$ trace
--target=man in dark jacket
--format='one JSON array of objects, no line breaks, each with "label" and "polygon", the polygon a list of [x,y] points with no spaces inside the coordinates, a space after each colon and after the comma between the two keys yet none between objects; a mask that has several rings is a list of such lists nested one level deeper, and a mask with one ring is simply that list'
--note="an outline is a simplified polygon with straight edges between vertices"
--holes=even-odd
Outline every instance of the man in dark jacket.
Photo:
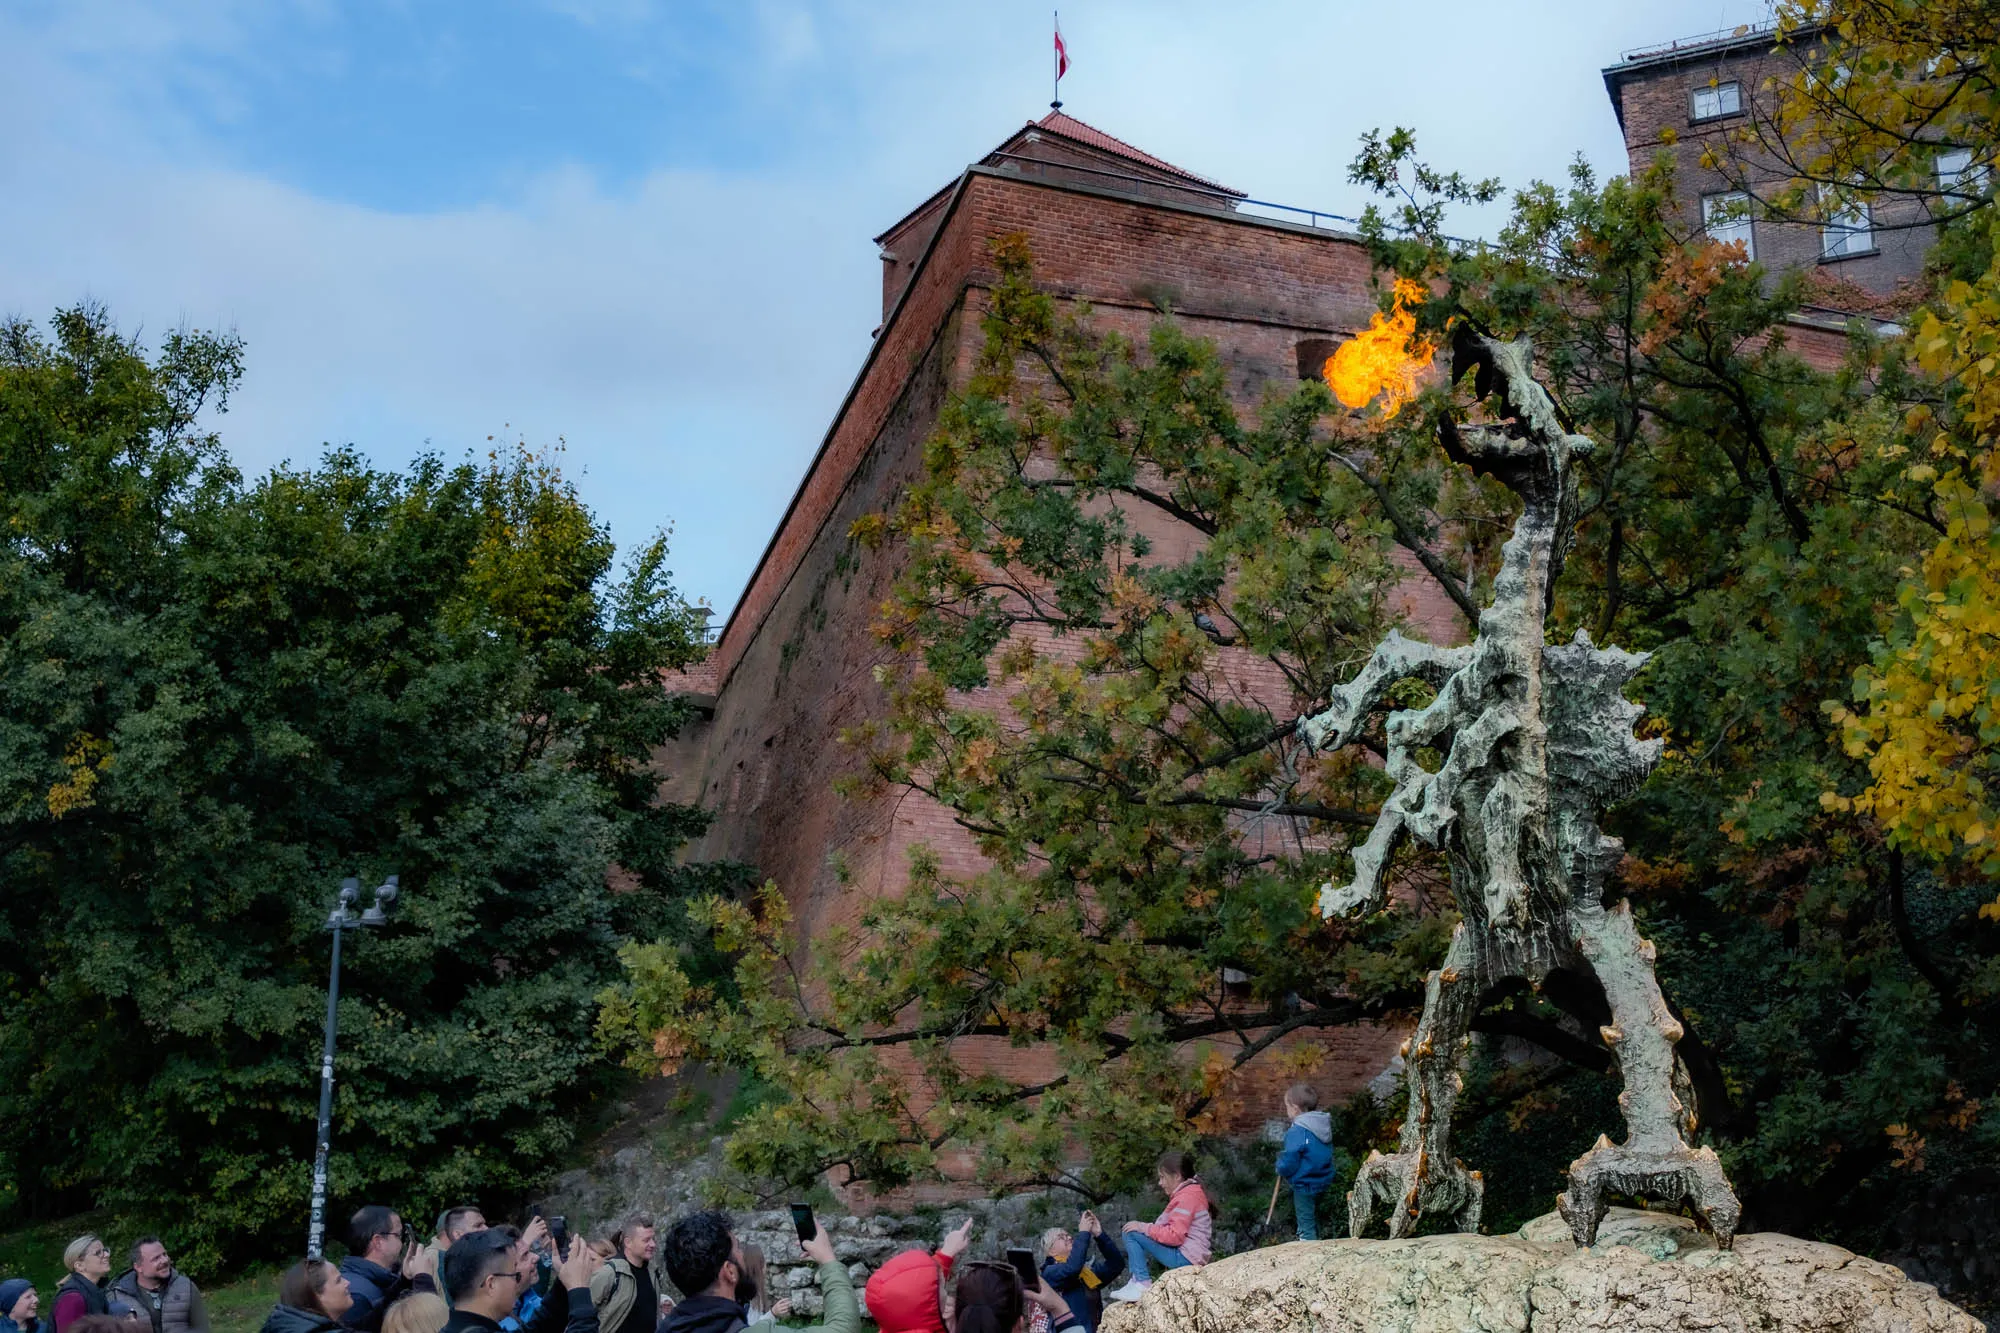
[{"label": "man in dark jacket", "polygon": [[[441,1277],[446,1296],[453,1308],[442,1333],[500,1333],[500,1320],[512,1314],[524,1285],[525,1266],[519,1234],[510,1226],[471,1233],[458,1240],[443,1257]],[[567,1313],[562,1333],[598,1333],[598,1320],[589,1292],[590,1277],[600,1263],[596,1254],[585,1244],[573,1243],[556,1270]]]},{"label": "man in dark jacket", "polygon": [[357,1210],[350,1220],[346,1241],[349,1255],[340,1262],[339,1272],[347,1281],[353,1302],[339,1320],[344,1326],[370,1333],[379,1333],[385,1311],[410,1285],[401,1270],[407,1231],[399,1214],[382,1205],[370,1205]]},{"label": "man in dark jacket", "polygon": [[663,1333],[739,1333],[746,1328],[744,1302],[736,1292],[745,1275],[742,1249],[732,1233],[728,1214],[705,1210],[681,1219],[667,1232],[661,1245],[661,1259],[668,1278],[685,1296],[667,1318]]},{"label": "man in dark jacket", "polygon": [[[1051,1228],[1041,1237],[1045,1256],[1041,1270],[1044,1281],[1062,1296],[1084,1333],[1095,1333],[1102,1314],[1102,1294],[1125,1268],[1126,1260],[1121,1247],[1108,1241],[1093,1211],[1084,1211],[1079,1218],[1076,1238],[1062,1228]],[[1092,1237],[1101,1256],[1093,1260],[1091,1254]]]}]

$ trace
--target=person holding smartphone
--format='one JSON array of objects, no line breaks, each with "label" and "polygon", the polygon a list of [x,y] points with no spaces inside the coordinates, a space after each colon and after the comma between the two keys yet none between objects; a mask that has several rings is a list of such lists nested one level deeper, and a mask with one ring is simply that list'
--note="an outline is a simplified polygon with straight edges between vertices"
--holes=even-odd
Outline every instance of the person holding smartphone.
[{"label": "person holding smartphone", "polygon": [[957,1258],[968,1246],[974,1220],[967,1218],[960,1226],[948,1232],[934,1254],[922,1248],[907,1249],[890,1258],[870,1276],[865,1288],[868,1308],[881,1333],[947,1333],[943,1312],[945,1287]]},{"label": "person holding smartphone", "polygon": [[[1121,1247],[1110,1242],[1094,1212],[1087,1209],[1080,1214],[1075,1234],[1056,1226],[1042,1233],[1042,1247],[1045,1258],[1038,1275],[1063,1297],[1085,1333],[1094,1333],[1102,1316],[1103,1293],[1127,1267]],[[1093,1242],[1098,1254],[1093,1257]]]},{"label": "person holding smartphone", "polygon": [[[1047,1316],[1050,1333],[1077,1333],[1078,1323],[1061,1296],[1039,1277],[1031,1287],[1023,1281],[1018,1262],[970,1261],[961,1268],[955,1288],[949,1333],[1025,1333],[1031,1312],[1038,1311]],[[1019,1251],[1027,1257],[1027,1266],[1032,1267],[1032,1251]]]}]

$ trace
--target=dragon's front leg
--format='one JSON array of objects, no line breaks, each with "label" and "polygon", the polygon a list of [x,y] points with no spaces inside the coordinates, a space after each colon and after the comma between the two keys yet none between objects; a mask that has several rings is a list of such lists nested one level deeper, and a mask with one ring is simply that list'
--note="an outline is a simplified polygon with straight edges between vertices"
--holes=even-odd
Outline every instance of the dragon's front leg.
[{"label": "dragon's front leg", "polygon": [[1410,1233],[1426,1212],[1448,1214],[1459,1231],[1477,1231],[1483,1202],[1483,1178],[1450,1155],[1451,1113],[1463,1081],[1457,1068],[1484,985],[1475,950],[1463,925],[1459,926],[1442,968],[1429,974],[1424,1011],[1415,1034],[1405,1048],[1408,1065],[1408,1105],[1398,1151],[1391,1156],[1373,1152],[1360,1169],[1348,1197],[1351,1237],[1362,1238],[1379,1203],[1387,1206],[1389,1235],[1394,1239]]},{"label": "dragon's front leg", "polygon": [[1335,751],[1349,742],[1393,685],[1403,679],[1418,678],[1438,688],[1438,696],[1427,708],[1393,712],[1386,727],[1389,747],[1385,768],[1395,785],[1366,841],[1352,851],[1355,873],[1351,883],[1336,889],[1330,881],[1320,888],[1319,907],[1323,918],[1379,910],[1385,900],[1384,869],[1398,841],[1414,827],[1426,841],[1434,841],[1434,832],[1423,823],[1433,777],[1414,760],[1411,750],[1452,725],[1460,709],[1457,687],[1473,654],[1471,647],[1443,648],[1405,638],[1393,630],[1353,681],[1334,690],[1326,711],[1300,720],[1297,731],[1310,749]]},{"label": "dragon's front leg", "polygon": [[1297,733],[1311,750],[1331,753],[1349,744],[1393,685],[1404,679],[1417,678],[1437,688],[1470,660],[1471,646],[1446,648],[1406,638],[1393,629],[1375,650],[1366,666],[1352,681],[1332,689],[1328,706],[1322,713],[1299,719]]},{"label": "dragon's front leg", "polygon": [[1330,880],[1321,886],[1318,903],[1322,918],[1370,913],[1381,909],[1387,897],[1382,875],[1392,852],[1407,830],[1412,812],[1423,806],[1432,776],[1400,750],[1392,750],[1388,767],[1397,784],[1381,810],[1368,838],[1351,852],[1355,875],[1348,885],[1337,889]]},{"label": "dragon's front leg", "polygon": [[[1629,1129],[1626,1142],[1614,1145],[1605,1135],[1569,1167],[1569,1187],[1556,1202],[1580,1247],[1593,1244],[1610,1196],[1644,1197],[1675,1205],[1688,1204],[1724,1250],[1730,1248],[1742,1209],[1712,1148],[1688,1146],[1679,1133],[1689,1114],[1675,1087],[1675,1045],[1684,1033],[1661,996],[1653,970],[1653,945],[1639,935],[1628,902],[1606,910],[1592,901],[1577,914],[1577,944],[1604,987],[1613,1021],[1600,1031],[1617,1056],[1624,1087],[1618,1099]],[[1615,839],[1599,838],[1601,848],[1621,848]]]}]

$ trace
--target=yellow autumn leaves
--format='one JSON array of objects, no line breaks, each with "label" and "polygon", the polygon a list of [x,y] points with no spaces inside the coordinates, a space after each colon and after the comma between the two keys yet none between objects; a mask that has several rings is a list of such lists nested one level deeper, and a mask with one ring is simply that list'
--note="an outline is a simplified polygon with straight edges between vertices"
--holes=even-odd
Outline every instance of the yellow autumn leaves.
[{"label": "yellow autumn leaves", "polygon": [[[1956,390],[1949,421],[1917,408],[1906,423],[1910,437],[1926,442],[1907,467],[1909,479],[1930,486],[1945,531],[1900,593],[1900,616],[1871,662],[1854,673],[1853,705],[1827,705],[1849,754],[1867,759],[1872,785],[1851,799],[1829,792],[1821,799],[1829,808],[1857,810],[1877,817],[1897,844],[1935,858],[1966,857],[2000,871],[2000,814],[1990,782],[2000,754],[2000,531],[1994,523],[1995,484],[2000,481],[2000,456],[1993,447],[2000,424],[2000,251],[1993,266],[1975,282],[1954,282],[1912,332],[1911,349],[1924,372]],[[2000,901],[1981,910],[2000,919]]]}]

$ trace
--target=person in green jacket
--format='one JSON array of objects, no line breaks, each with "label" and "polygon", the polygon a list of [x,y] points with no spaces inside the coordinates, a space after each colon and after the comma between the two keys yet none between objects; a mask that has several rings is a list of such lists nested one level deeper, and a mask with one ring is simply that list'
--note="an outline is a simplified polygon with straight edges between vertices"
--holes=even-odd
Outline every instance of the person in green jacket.
[{"label": "person in green jacket", "polygon": [[858,1333],[860,1326],[859,1304],[847,1268],[835,1258],[831,1234],[821,1225],[812,1241],[800,1243],[806,1255],[816,1263],[818,1283],[824,1300],[824,1322],[811,1328],[807,1333]]}]

